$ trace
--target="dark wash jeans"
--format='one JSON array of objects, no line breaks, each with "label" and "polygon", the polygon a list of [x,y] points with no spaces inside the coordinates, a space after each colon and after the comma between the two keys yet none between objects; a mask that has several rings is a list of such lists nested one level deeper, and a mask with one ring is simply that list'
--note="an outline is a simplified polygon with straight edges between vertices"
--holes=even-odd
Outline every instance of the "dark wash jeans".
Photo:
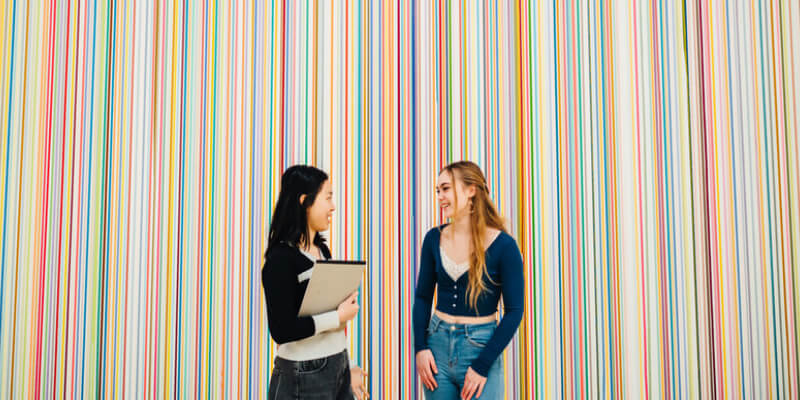
[{"label": "dark wash jeans", "polygon": [[268,400],[296,399],[333,400],[350,400],[354,399],[351,389],[351,378],[347,350],[324,358],[304,361],[290,361],[276,356],[274,366],[269,385]]}]

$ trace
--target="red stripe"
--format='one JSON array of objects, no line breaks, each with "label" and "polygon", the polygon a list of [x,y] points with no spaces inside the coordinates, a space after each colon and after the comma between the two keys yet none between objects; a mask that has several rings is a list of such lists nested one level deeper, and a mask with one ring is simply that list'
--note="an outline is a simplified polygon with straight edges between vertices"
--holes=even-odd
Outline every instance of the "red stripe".
[{"label": "red stripe", "polygon": [[[438,38],[437,44],[438,52],[438,58],[437,67],[439,75],[438,83],[439,95],[439,125],[440,143],[444,144],[448,143],[444,139],[444,122],[445,118],[444,111],[444,103],[445,99],[443,70],[443,55],[444,57],[442,46],[442,0],[439,0],[439,8],[437,16]],[[444,161],[444,146],[440,145],[440,160]]]},{"label": "red stripe", "polygon": [[[344,107],[344,154],[350,154],[349,150],[348,107],[348,100],[347,96],[349,85],[348,87],[349,68],[348,70],[349,58],[349,0],[345,0],[345,22],[344,26],[345,30],[344,53],[344,85],[345,99],[343,103]],[[343,234],[342,238],[346,240],[348,237],[347,229],[348,223],[348,200],[350,191],[348,187],[348,160],[343,160],[344,178],[344,191],[343,195],[344,203],[342,224],[343,230]],[[344,245],[344,259],[348,259],[348,250],[349,246]]]},{"label": "red stripe", "polygon": [[[281,110],[279,118],[280,124],[279,132],[284,135],[285,131],[285,122],[284,120],[285,106],[286,67],[285,69],[286,59],[286,0],[281,0],[281,12],[282,16],[281,23],[281,64],[280,68],[281,72],[281,87],[280,110]],[[286,166],[284,158],[283,143],[283,135],[281,135],[282,141],[281,140],[280,163],[281,167],[285,168]]]},{"label": "red stripe", "polygon": [[[66,135],[66,128],[67,88],[69,64],[65,62],[64,77],[63,76],[64,84],[62,100],[64,106],[64,111],[62,117],[62,139],[60,175],[59,201],[58,234],[58,239],[56,243],[61,244],[62,240],[64,184],[64,167]],[[52,382],[54,394],[56,387],[57,380],[58,348],[59,340],[58,340],[60,313],[61,287],[60,283],[61,279],[61,250],[59,249],[57,253],[57,261],[58,269],[56,283],[56,312],[54,349],[55,359],[53,365],[53,377]],[[69,0],[67,6],[67,39],[66,37],[67,60],[69,57],[69,40],[71,32],[70,28],[71,4],[71,0]]]}]

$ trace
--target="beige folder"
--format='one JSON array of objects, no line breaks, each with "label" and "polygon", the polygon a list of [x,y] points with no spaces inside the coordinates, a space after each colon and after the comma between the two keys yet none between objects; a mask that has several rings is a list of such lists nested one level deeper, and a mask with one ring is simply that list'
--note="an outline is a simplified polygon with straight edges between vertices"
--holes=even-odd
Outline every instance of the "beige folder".
[{"label": "beige folder", "polygon": [[299,311],[298,316],[306,316],[319,314],[337,309],[338,305],[359,288],[361,284],[364,271],[366,267],[366,261],[321,260],[316,262]]}]

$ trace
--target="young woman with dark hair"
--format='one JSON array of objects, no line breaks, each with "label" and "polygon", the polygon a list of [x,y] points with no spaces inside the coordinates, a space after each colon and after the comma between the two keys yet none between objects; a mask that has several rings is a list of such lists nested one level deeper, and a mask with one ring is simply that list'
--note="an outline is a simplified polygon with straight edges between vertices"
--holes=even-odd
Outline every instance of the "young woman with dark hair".
[{"label": "young woman with dark hair", "polygon": [[350,361],[347,352],[347,340],[344,330],[345,323],[355,317],[359,309],[356,292],[338,306],[336,310],[312,316],[299,317],[298,312],[316,261],[331,258],[330,251],[320,233],[329,229],[331,215],[335,209],[332,199],[332,186],[327,174],[312,166],[293,166],[286,170],[282,177],[280,191],[270,227],[264,266],[262,270],[262,283],[265,293],[270,334],[279,345],[270,381],[268,399],[306,398],[340,400],[352,399],[354,394],[360,399],[368,398],[363,382],[364,372]]}]

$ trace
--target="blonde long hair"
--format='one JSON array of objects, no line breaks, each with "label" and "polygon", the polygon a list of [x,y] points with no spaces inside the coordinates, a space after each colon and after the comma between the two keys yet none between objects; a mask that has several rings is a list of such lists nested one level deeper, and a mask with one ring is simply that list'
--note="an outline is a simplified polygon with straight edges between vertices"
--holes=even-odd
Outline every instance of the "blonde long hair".
[{"label": "blonde long hair", "polygon": [[[441,172],[447,172],[454,183],[457,178],[467,188],[473,185],[476,189],[475,194],[471,199],[469,209],[470,214],[471,240],[472,251],[470,257],[470,266],[468,272],[468,278],[467,297],[470,307],[476,308],[478,298],[482,292],[488,289],[482,278],[486,273],[485,250],[483,244],[483,239],[487,228],[495,228],[505,233],[504,221],[498,212],[495,205],[489,196],[489,192],[485,177],[479,166],[469,161],[458,161],[445,166]],[[456,192],[454,189],[455,203],[459,203]]]}]

